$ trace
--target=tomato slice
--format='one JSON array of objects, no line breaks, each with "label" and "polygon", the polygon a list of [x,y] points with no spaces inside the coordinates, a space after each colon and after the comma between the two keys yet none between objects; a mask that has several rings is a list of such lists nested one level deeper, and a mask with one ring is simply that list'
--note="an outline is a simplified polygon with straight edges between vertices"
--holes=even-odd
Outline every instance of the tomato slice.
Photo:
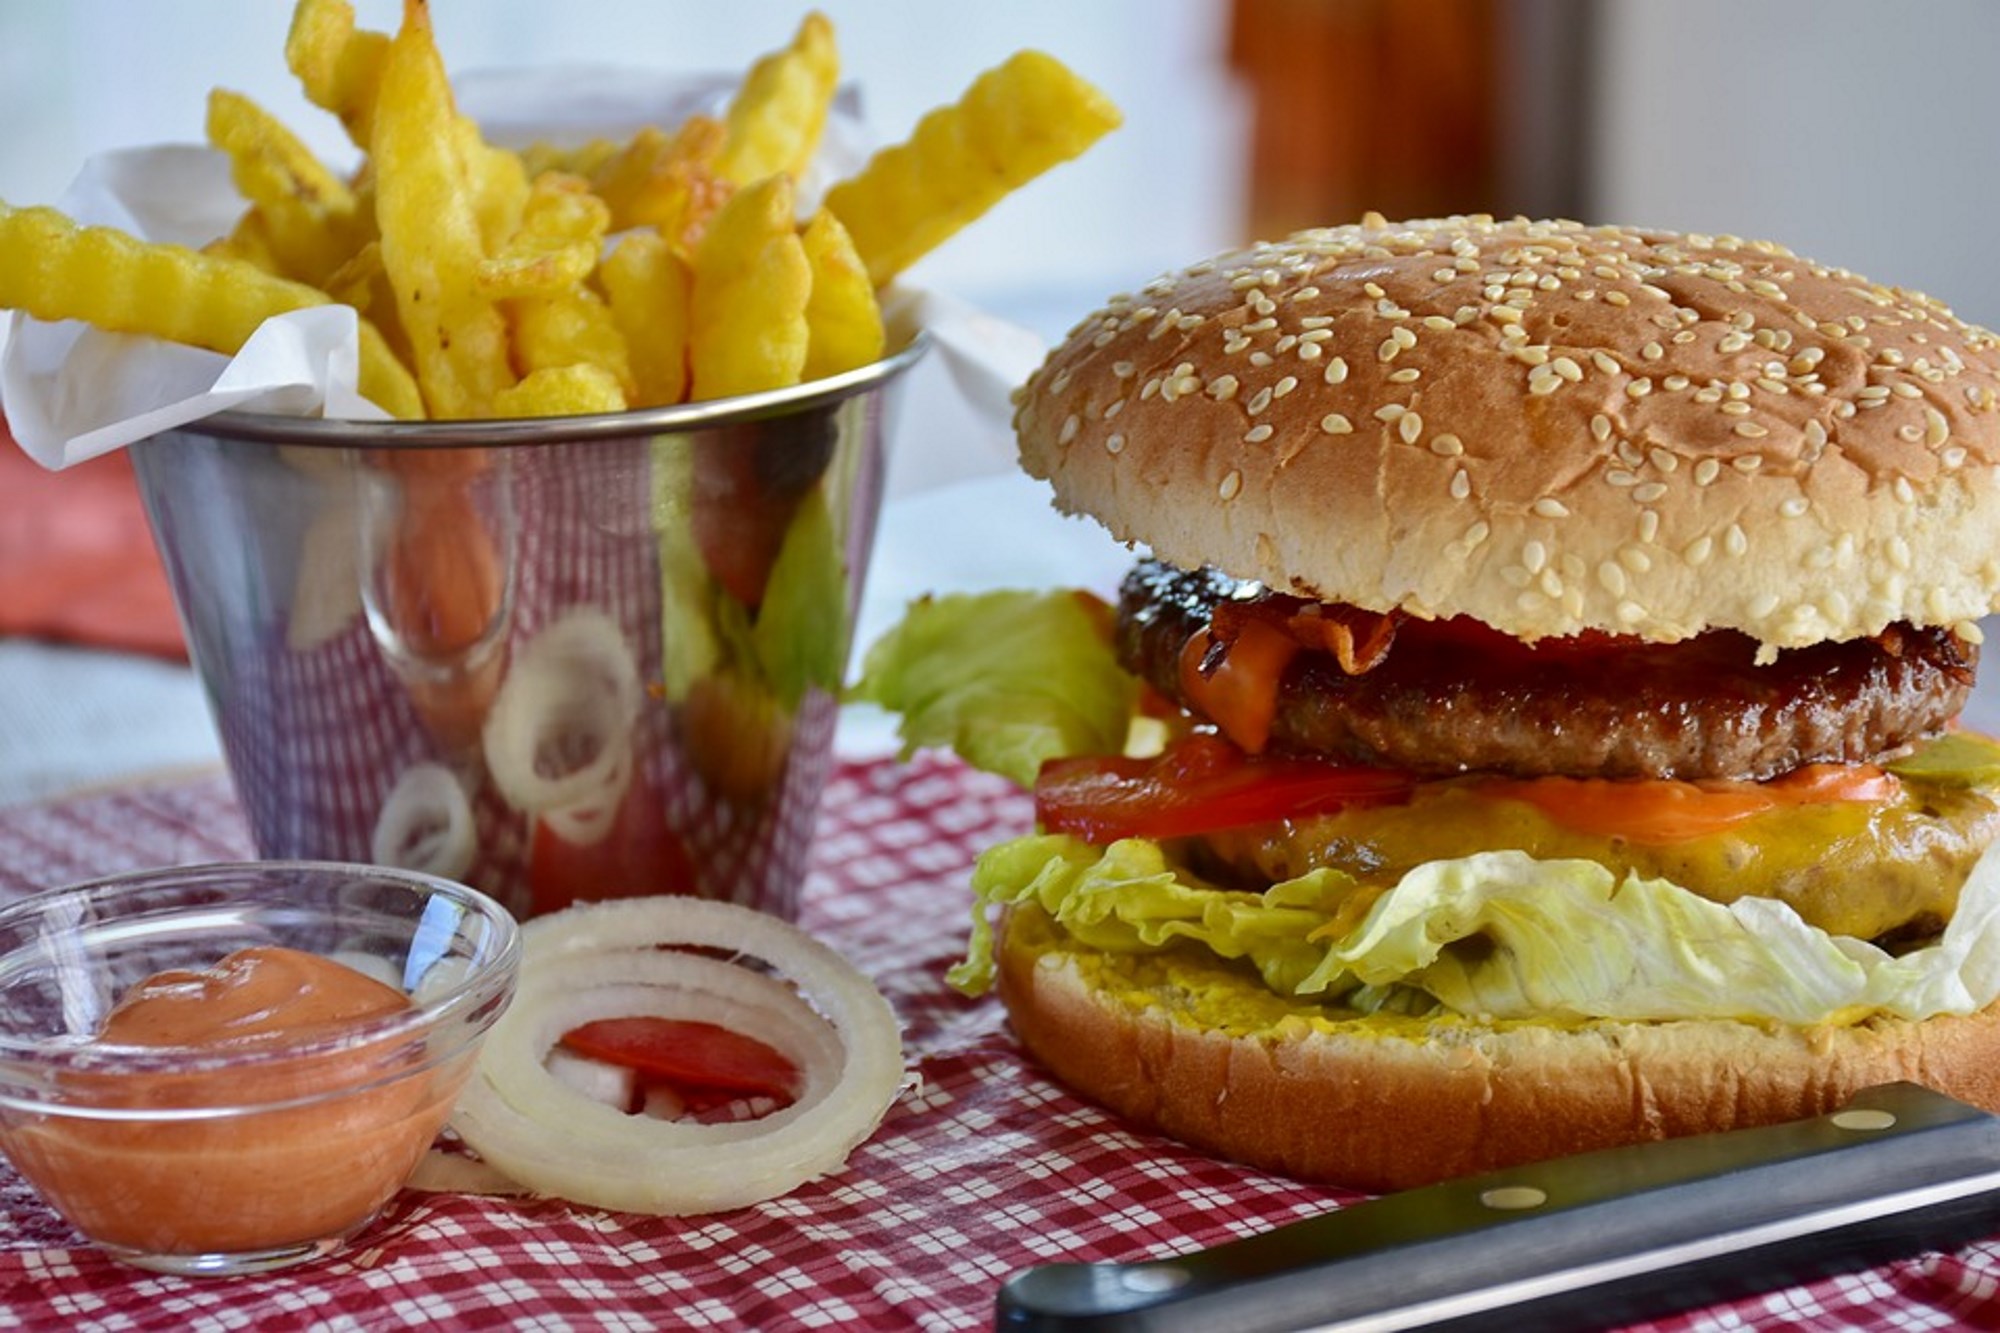
[{"label": "tomato slice", "polygon": [[1558,777],[1492,781],[1482,788],[1489,795],[1526,801],[1560,824],[1582,832],[1650,845],[1663,845],[1714,834],[1779,807],[1851,801],[1875,802],[1893,799],[1900,787],[1896,777],[1872,765],[1812,764],[1767,782],[1585,779]]},{"label": "tomato slice", "polygon": [[693,858],[674,829],[666,821],[663,801],[647,782],[634,782],[604,838],[588,846],[571,843],[542,819],[536,819],[530,841],[527,871],[532,916],[554,912],[580,901],[659,894],[697,892],[699,878]]},{"label": "tomato slice", "polygon": [[598,1019],[567,1032],[559,1043],[570,1052],[632,1070],[643,1084],[669,1086],[695,1108],[744,1097],[766,1096],[788,1105],[795,1097],[800,1072],[789,1058],[759,1040],[709,1022],[645,1016]]},{"label": "tomato slice", "polygon": [[1046,831],[1069,833],[1100,844],[1125,837],[1166,839],[1328,813],[1353,806],[1384,804],[1406,799],[1417,780],[1399,771],[1286,756],[1248,755],[1221,737],[1199,732],[1183,739],[1152,760],[1102,756],[1055,759],[1043,765],[1036,786],[1037,819]]}]

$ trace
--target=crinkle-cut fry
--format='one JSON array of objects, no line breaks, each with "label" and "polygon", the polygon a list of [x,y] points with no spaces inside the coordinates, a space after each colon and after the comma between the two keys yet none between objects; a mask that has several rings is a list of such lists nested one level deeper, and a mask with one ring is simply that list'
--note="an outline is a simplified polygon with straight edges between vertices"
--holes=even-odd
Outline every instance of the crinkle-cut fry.
[{"label": "crinkle-cut fry", "polygon": [[[41,207],[14,209],[0,202],[0,308],[18,309],[45,321],[76,319],[109,331],[143,334],[232,356],[268,317],[332,302],[325,293],[232,258],[204,254],[178,246],[145,242],[110,227],[80,227],[57,210]],[[360,391],[395,417],[421,417],[422,407],[414,381],[366,319],[361,320]]]},{"label": "crinkle-cut fry", "polygon": [[324,289],[336,303],[352,305],[379,333],[380,337],[399,363],[406,367],[415,363],[401,324],[395,295],[381,258],[379,240],[371,240],[330,277]]},{"label": "crinkle-cut fry", "polygon": [[524,206],[520,228],[499,251],[481,263],[477,279],[482,290],[492,298],[553,295],[584,283],[597,265],[609,222],[609,210],[583,179],[562,173],[546,172],[535,178]]},{"label": "crinkle-cut fry", "polygon": [[477,125],[467,117],[457,116],[453,127],[484,249],[490,254],[499,250],[520,230],[532,184],[520,156],[511,150],[486,143]]},{"label": "crinkle-cut fry", "polygon": [[593,191],[610,206],[614,232],[644,227],[656,228],[689,257],[708,218],[723,204],[735,187],[716,173],[715,164],[726,135],[723,124],[710,116],[690,116],[671,135],[656,127],[645,127],[600,163],[590,176]]},{"label": "crinkle-cut fry", "polygon": [[801,380],[808,342],[805,308],[810,294],[811,272],[794,218],[794,189],[790,177],[778,173],[736,193],[713,218],[695,256],[690,297],[690,348],[691,398],[705,400],[784,387]]},{"label": "crinkle-cut fry", "polygon": [[249,263],[269,273],[279,274],[282,266],[274,252],[264,216],[258,208],[253,206],[245,210],[229,233],[208,242],[200,250],[205,254]]},{"label": "crinkle-cut fry", "polygon": [[1122,121],[1119,111],[1104,95],[1049,54],[1025,50],[978,76],[958,101],[925,114],[908,141],[878,151],[857,175],[832,187],[824,202],[845,224],[879,288],[1025,182],[1080,153]]},{"label": "crinkle-cut fry", "polygon": [[285,60],[311,103],[337,116],[354,144],[366,151],[373,141],[373,119],[382,66],[391,39],[385,33],[357,29],[351,0],[297,0],[285,46]]},{"label": "crinkle-cut fry", "polygon": [[518,151],[530,180],[546,172],[555,172],[583,177],[588,180],[613,156],[624,146],[617,140],[609,138],[596,138],[581,144],[567,145],[538,140]]},{"label": "crinkle-cut fry", "polygon": [[839,60],[833,25],[823,14],[813,12],[806,14],[789,45],[758,60],[750,69],[726,111],[727,135],[716,165],[717,174],[740,187],[780,171],[798,178],[818,146],[838,82]]},{"label": "crinkle-cut fry", "polygon": [[230,159],[233,184],[261,215],[270,251],[284,274],[317,286],[364,242],[367,228],[359,212],[355,193],[279,120],[247,96],[217,87],[209,92],[205,130],[210,143]]},{"label": "crinkle-cut fry", "polygon": [[578,287],[552,296],[519,298],[506,303],[505,308],[511,326],[514,366],[522,376],[574,364],[588,364],[603,370],[618,386],[622,397],[629,402],[634,392],[634,380],[624,339],[605,301],[589,288]]},{"label": "crinkle-cut fry", "polygon": [[495,415],[509,418],[584,415],[625,411],[629,402],[614,376],[599,365],[579,364],[538,369],[495,397]]},{"label": "crinkle-cut fry", "polygon": [[476,292],[475,276],[486,251],[464,154],[466,139],[433,37],[425,0],[406,0],[403,21],[383,67],[374,123],[373,161],[381,251],[427,408],[434,418],[467,418],[488,415],[495,395],[513,382],[506,323],[497,305]]},{"label": "crinkle-cut fry", "polygon": [[613,317],[625,339],[635,389],[633,404],[640,407],[665,406],[683,401],[688,387],[688,314],[690,278],[687,265],[658,231],[646,230],[626,233],[603,260],[596,277],[607,297]]},{"label": "crinkle-cut fry", "polygon": [[808,347],[802,376],[810,381],[868,364],[880,358],[886,342],[881,312],[870,277],[843,225],[830,211],[820,208],[800,234],[813,277],[806,312]]}]

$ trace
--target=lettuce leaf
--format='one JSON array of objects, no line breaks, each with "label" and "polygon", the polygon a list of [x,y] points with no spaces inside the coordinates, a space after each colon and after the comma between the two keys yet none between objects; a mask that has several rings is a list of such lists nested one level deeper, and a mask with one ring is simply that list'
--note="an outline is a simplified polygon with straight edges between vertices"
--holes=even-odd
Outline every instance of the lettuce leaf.
[{"label": "lettuce leaf", "polygon": [[1448,1009],[1478,1017],[1655,1020],[1708,1017],[1793,1024],[1850,1023],[1879,1012],[1910,1019],[1976,1011],[2000,996],[2000,854],[1983,857],[1964,887],[1953,921],[1938,943],[1900,956],[1808,925],[1788,905],[1758,898],[1719,905],[1666,881],[1614,874],[1588,860],[1538,861],[1520,852],[1497,852],[1422,865],[1386,891],[1351,928],[1335,913],[1355,887],[1345,875],[1322,870],[1256,894],[1220,889],[1178,868],[1155,844],[1130,839],[1100,850],[1068,837],[1034,836],[1002,844],[981,857],[973,881],[979,900],[967,960],[951,973],[953,983],[976,992],[991,983],[993,939],[987,913],[992,906],[1034,902],[1087,946],[1115,952],[1150,951],[1192,941],[1225,958],[1248,960],[1277,994],[1407,1007],[1416,993]]},{"label": "lettuce leaf", "polygon": [[923,747],[949,747],[969,763],[1030,788],[1044,759],[1073,754],[1117,753],[1124,747],[1138,684],[1116,662],[1105,625],[1075,593],[1002,591],[926,598],[912,603],[901,622],[870,647],[849,699],[873,703],[898,714],[904,758]]}]

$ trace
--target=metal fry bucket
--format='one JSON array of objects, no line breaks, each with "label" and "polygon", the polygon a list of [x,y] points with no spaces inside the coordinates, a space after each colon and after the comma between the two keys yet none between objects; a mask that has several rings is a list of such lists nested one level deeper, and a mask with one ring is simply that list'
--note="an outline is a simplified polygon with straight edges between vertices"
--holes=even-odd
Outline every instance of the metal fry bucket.
[{"label": "metal fry bucket", "polygon": [[792,390],[607,416],[514,421],[374,423],[225,413],[133,445],[135,472],[257,852],[267,858],[371,861],[437,873],[479,887],[525,917],[583,900],[684,892],[794,917],[819,800],[831,763],[838,699],[880,502],[886,424],[904,373],[925,350],[920,337],[878,364]]}]

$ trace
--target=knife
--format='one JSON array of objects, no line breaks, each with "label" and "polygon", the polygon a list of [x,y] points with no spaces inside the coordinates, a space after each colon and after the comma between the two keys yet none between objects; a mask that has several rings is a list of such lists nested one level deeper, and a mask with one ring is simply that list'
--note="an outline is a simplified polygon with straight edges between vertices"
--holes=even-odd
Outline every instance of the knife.
[{"label": "knife", "polygon": [[1839,1111],[1809,1120],[1597,1151],[1388,1195],[1198,1252],[1147,1262],[1043,1265],[1011,1276],[998,1293],[996,1328],[1057,1333],[1192,1333],[1196,1330],[1389,1330],[1415,1328],[1602,1328],[1856,1269],[2000,1230],[2000,1119],[1913,1083],[1867,1089]]}]

